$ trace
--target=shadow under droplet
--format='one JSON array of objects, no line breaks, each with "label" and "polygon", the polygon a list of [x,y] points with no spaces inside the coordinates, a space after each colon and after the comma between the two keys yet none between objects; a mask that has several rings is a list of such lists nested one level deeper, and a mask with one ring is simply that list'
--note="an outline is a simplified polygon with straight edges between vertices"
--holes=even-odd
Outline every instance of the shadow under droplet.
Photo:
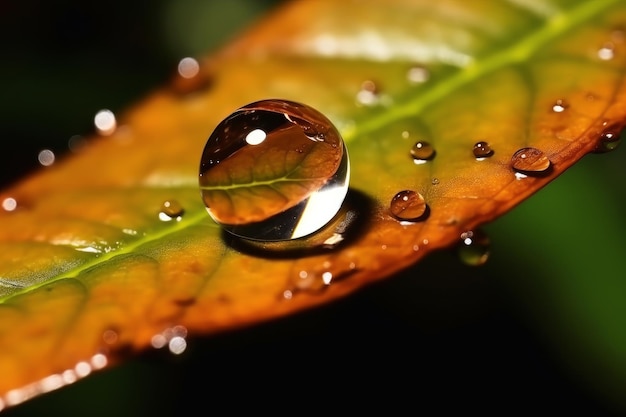
[{"label": "shadow under droplet", "polygon": [[222,238],[225,244],[235,250],[252,256],[273,259],[292,259],[328,253],[349,243],[365,233],[369,226],[374,206],[374,201],[362,192],[353,189],[349,189],[341,209],[329,223],[317,232],[301,238],[282,241],[266,241],[248,240],[234,235],[222,229]]},{"label": "shadow under droplet", "polygon": [[517,169],[513,168],[513,171],[517,173],[525,175],[527,177],[540,178],[544,178],[549,176],[553,173],[554,169],[554,166],[552,162],[550,162],[549,166],[543,170],[531,170]]}]

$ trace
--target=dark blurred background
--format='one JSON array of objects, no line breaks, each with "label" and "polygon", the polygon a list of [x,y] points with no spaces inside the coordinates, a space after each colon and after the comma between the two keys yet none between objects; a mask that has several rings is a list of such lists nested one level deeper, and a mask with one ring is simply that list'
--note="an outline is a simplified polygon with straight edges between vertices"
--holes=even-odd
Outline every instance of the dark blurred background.
[{"label": "dark blurred background", "polygon": [[[262,412],[371,411],[376,404],[388,412],[421,413],[434,408],[439,415],[454,411],[508,414],[515,412],[609,415],[616,413],[626,374],[626,287],[624,283],[625,177],[622,148],[608,155],[591,155],[520,207],[485,228],[493,243],[490,260],[482,267],[465,266],[453,251],[435,254],[402,274],[331,305],[281,320],[210,338],[190,339],[187,351],[179,357],[153,350],[122,366],[98,372],[84,380],[3,412],[7,416],[61,415],[122,416],[232,413],[251,409]],[[67,152],[70,137],[92,133],[94,113],[103,108],[118,112],[171,78],[181,57],[208,54],[270,8],[281,6],[278,0],[185,1],[159,0],[148,3],[114,0],[99,3],[71,0],[52,2],[26,0],[0,3],[0,35],[2,50],[0,111],[5,145],[0,157],[2,187],[38,168],[38,151],[49,148],[59,155]]]}]

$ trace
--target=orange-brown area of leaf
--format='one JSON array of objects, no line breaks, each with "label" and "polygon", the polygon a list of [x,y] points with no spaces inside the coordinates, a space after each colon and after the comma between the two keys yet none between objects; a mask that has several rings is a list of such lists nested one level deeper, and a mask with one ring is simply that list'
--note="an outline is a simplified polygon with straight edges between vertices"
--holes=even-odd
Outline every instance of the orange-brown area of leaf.
[{"label": "orange-brown area of leaf", "polygon": [[[335,300],[419,261],[431,251],[452,246],[462,233],[500,216],[540,189],[596,147],[606,129],[620,130],[626,122],[626,44],[611,33],[626,25],[626,9],[618,4],[540,45],[527,61],[507,60],[505,38],[512,44],[538,27],[495,0],[473,9],[469,2],[393,2],[363,2],[352,19],[346,20],[343,2],[303,0],[287,4],[216,55],[204,59],[198,87],[178,81],[157,90],[120,116],[114,135],[94,138],[83,150],[2,191],[0,198],[15,198],[18,208],[0,214],[0,288],[3,298],[0,307],[0,397],[5,405],[44,391],[38,380],[70,370],[100,352],[108,356],[110,364],[122,359],[121,353],[149,348],[152,338],[175,326],[185,326],[191,335],[203,335],[257,323]],[[306,103],[328,115],[345,134],[351,160],[352,178],[347,203],[355,206],[357,233],[334,247],[311,251],[247,248],[223,234],[207,214],[198,189],[198,162],[207,137],[223,118],[244,104],[274,96]],[[407,188],[421,193],[430,209],[430,217],[419,223],[400,223],[389,213],[388,204],[396,193]],[[511,168],[511,157],[520,147],[537,147],[550,158],[552,169],[545,176],[518,178]],[[394,48],[398,36],[425,52],[422,64],[432,72],[424,85],[408,85],[404,74],[415,63],[415,56]],[[381,103],[371,106],[356,102],[356,93],[365,79],[380,84]],[[417,140],[427,140],[437,149],[434,160],[415,165],[408,152]],[[471,25],[451,24],[448,18],[465,9],[467,19],[487,19],[490,30],[474,37]],[[175,201],[185,208],[180,220],[162,221],[157,217],[164,201]],[[391,55],[381,60],[361,36],[374,30]],[[435,53],[445,46],[477,61],[465,68]],[[471,152],[477,141],[487,141],[495,153],[478,161]],[[502,53],[501,64],[472,78],[472,71],[481,71],[481,60]],[[598,58],[597,49],[612,41],[614,56],[609,61]],[[450,36],[447,43],[433,33],[461,33],[467,37]],[[451,92],[441,93],[437,86],[455,84]],[[565,111],[553,111],[558,99]],[[431,101],[420,107],[420,96]],[[314,282],[307,289],[300,279]],[[409,15],[415,19],[388,20]]]}]

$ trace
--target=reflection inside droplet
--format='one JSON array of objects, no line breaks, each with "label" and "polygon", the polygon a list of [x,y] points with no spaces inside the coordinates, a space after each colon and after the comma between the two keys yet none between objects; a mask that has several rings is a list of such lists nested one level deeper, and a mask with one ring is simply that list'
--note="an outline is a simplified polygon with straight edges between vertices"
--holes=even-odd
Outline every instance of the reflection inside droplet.
[{"label": "reflection inside droplet", "polygon": [[240,108],[220,123],[208,139],[200,163],[199,183],[203,200],[211,217],[227,231],[242,238],[265,241],[291,240],[312,234],[327,224],[339,212],[348,190],[349,174],[349,161],[346,147],[338,131],[327,117],[307,105],[283,100],[263,100]]}]

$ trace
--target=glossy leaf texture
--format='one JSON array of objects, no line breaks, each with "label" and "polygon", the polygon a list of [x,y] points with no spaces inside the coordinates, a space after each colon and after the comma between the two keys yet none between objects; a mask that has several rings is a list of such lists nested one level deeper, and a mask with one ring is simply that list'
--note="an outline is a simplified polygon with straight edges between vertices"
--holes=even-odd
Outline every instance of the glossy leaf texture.
[{"label": "glossy leaf texture", "polygon": [[[432,251],[456,245],[461,238],[525,200],[587,154],[613,148],[626,122],[626,6],[619,0],[581,1],[381,1],[339,2],[303,0],[287,4],[219,52],[200,61],[201,73],[190,79],[177,78],[119,116],[115,131],[95,135],[78,155],[73,155],[2,191],[3,210],[0,214],[0,335],[0,406],[9,406],[64,385],[145,348],[170,346],[173,351],[185,337],[206,335],[279,317],[336,300],[414,264]],[[350,191],[338,217],[312,238],[281,244],[251,243],[228,236],[207,214],[198,185],[198,167],[205,142],[219,122],[243,105],[272,97],[305,103],[320,111],[336,125],[347,145],[351,163]],[[389,205],[401,191],[417,192],[427,207],[427,216],[401,222]],[[427,157],[420,159],[416,144],[432,148]]]}]

